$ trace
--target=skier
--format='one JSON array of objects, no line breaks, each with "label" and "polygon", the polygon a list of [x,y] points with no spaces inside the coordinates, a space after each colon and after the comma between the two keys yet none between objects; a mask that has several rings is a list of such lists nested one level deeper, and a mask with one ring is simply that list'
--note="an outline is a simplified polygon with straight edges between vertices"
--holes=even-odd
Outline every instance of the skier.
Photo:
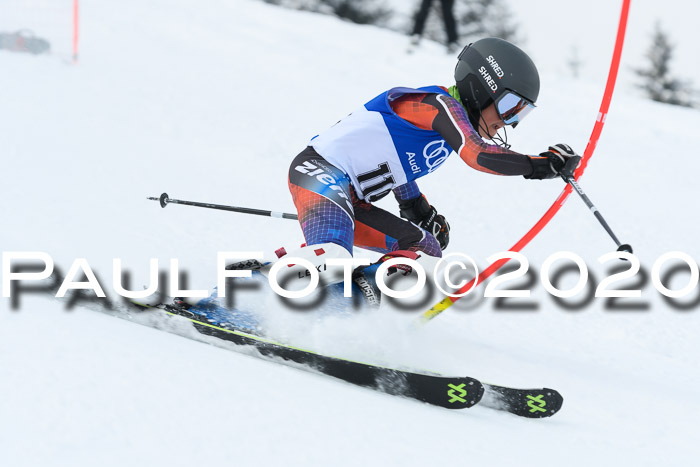
[{"label": "skier", "polygon": [[[453,11],[454,7],[454,0],[440,0],[447,39],[447,49],[448,53],[455,53],[458,49],[458,38],[457,23],[455,19]],[[411,45],[415,47],[418,45],[422,36],[429,13],[434,0],[422,0],[419,8],[415,15],[415,20],[413,30],[411,36]]]},{"label": "skier", "polygon": [[[485,38],[468,45],[461,51],[455,71],[455,85],[448,88],[431,86],[414,89],[399,87],[386,91],[311,140],[308,147],[295,158],[290,166],[288,183],[307,245],[289,255],[308,259],[322,274],[325,268],[319,267],[329,258],[351,258],[354,246],[392,256],[416,257],[416,252],[439,258],[449,242],[450,225],[420,191],[415,180],[437,170],[454,150],[470,168],[496,175],[521,175],[530,180],[553,179],[575,153],[568,145],[559,144],[538,155],[527,155],[514,152],[498,132],[508,126],[515,128],[535,106],[540,86],[538,71],[529,56],[513,44],[499,38]],[[371,204],[392,192],[399,204],[400,217]]]}]

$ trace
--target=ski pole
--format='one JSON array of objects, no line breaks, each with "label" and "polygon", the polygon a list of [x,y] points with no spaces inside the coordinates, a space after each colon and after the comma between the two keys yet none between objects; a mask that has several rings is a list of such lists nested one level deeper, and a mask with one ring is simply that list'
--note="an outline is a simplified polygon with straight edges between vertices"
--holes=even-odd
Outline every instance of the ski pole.
[{"label": "ski pole", "polygon": [[248,214],[280,218],[298,220],[298,216],[295,214],[280,212],[240,207],[197,202],[174,199],[169,198],[168,193],[163,193],[158,197],[148,197],[149,200],[159,201],[162,208],[164,208],[169,204],[179,204],[214,209]]},{"label": "ski pole", "polygon": [[606,231],[614,241],[618,247],[617,251],[623,251],[631,254],[633,251],[632,247],[628,244],[622,244],[618,239],[595,205],[591,201],[582,189],[574,177],[573,173],[580,160],[580,156],[577,156],[570,159],[560,173],[561,178],[573,188],[579,195],[583,201],[595,216]]}]

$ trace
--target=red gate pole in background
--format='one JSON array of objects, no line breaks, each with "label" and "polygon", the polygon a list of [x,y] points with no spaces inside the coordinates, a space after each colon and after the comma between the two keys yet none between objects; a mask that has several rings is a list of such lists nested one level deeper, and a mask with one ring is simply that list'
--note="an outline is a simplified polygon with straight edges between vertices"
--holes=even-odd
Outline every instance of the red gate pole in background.
[{"label": "red gate pole in background", "polygon": [[74,0],[73,3],[73,63],[77,65],[78,57],[78,50],[79,28],[79,0]]}]

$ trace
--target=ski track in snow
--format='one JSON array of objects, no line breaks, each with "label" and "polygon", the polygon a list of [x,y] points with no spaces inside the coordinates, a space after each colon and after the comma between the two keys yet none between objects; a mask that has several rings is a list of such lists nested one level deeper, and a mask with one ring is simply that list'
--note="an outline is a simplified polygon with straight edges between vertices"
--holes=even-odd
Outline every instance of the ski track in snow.
[{"label": "ski track in snow", "polygon": [[[700,453],[694,440],[700,405],[697,398],[700,321],[697,311],[673,311],[648,284],[641,298],[651,303],[648,311],[607,311],[600,299],[580,311],[561,310],[538,282],[530,300],[540,305],[536,312],[494,311],[492,302],[463,300],[423,329],[409,326],[416,313],[390,309],[356,318],[307,316],[281,308],[275,299],[241,291],[243,303],[262,303],[275,331],[300,346],[367,362],[471,376],[496,384],[554,387],[565,396],[563,410],[550,420],[527,420],[481,408],[455,412],[400,399],[248,356],[134,324],[81,306],[66,310],[64,301],[23,293],[19,310],[10,310],[8,299],[0,300],[0,457],[2,465],[309,465],[421,465],[443,463],[488,463],[494,465],[686,465]],[[148,283],[148,258],[158,258],[162,270],[177,257],[192,289],[210,289],[215,282],[216,251],[272,251],[283,244],[289,249],[304,241],[295,222],[178,206],[163,209],[145,198],[166,191],[175,198],[293,212],[285,180],[288,164],[310,138],[390,86],[450,85],[455,61],[437,44],[426,42],[411,55],[404,55],[407,37],[314,14],[285,10],[252,0],[119,2],[83,1],[80,64],[70,67],[58,56],[34,57],[0,51],[0,88],[5,90],[0,121],[0,210],[4,218],[0,241],[3,251],[46,251],[64,275],[74,258],[86,258],[105,289],[112,289],[112,258],[121,258],[134,286]],[[700,112],[642,100],[626,74],[615,93],[604,132],[581,184],[622,241],[631,243],[647,272],[662,253],[676,249],[700,259],[699,226],[692,213],[698,148]],[[452,224],[450,251],[469,253],[483,268],[489,255],[509,248],[548,207],[563,187],[560,181],[539,182],[477,173],[453,156],[437,174],[419,180],[420,187]],[[599,61],[577,81],[565,76],[546,43],[533,34],[543,86],[537,110],[508,139],[516,150],[535,154],[553,143],[567,142],[582,153],[597,115],[613,44],[600,40],[579,43],[583,55]],[[583,257],[598,280],[607,274],[596,258],[613,249],[611,240],[574,195],[550,224],[524,251],[536,271],[553,251],[570,250]],[[650,5],[634,1],[631,20],[654,15]],[[623,55],[622,72],[636,66],[637,55]],[[551,30],[553,24],[532,22],[527,27]],[[378,205],[396,211],[390,196]],[[615,36],[601,25],[602,38]],[[133,313],[132,322],[149,318]]]}]

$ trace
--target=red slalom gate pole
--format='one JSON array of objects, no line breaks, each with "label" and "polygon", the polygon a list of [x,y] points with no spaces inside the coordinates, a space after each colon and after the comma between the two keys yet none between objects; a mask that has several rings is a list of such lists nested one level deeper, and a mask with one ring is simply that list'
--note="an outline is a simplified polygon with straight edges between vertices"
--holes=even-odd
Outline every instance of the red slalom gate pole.
[{"label": "red slalom gate pole", "polygon": [[[598,142],[606,119],[616,82],[624,41],[631,0],[623,0],[615,45],[607,82],[600,108],[592,133],[587,145],[580,165],[574,173],[574,177],[577,181],[585,170]],[[520,252],[550,221],[563,205],[572,191],[572,186],[568,183],[555,201],[540,219],[509,251]],[[472,288],[479,285],[509,261],[505,258],[492,263],[483,271],[457,291],[455,295],[464,294]],[[422,323],[426,323],[444,311],[461,298],[460,296],[448,296],[422,314],[417,320]]]},{"label": "red slalom gate pole", "polygon": [[73,63],[76,64],[78,59],[78,50],[79,28],[79,0],[74,0],[73,5]]}]

